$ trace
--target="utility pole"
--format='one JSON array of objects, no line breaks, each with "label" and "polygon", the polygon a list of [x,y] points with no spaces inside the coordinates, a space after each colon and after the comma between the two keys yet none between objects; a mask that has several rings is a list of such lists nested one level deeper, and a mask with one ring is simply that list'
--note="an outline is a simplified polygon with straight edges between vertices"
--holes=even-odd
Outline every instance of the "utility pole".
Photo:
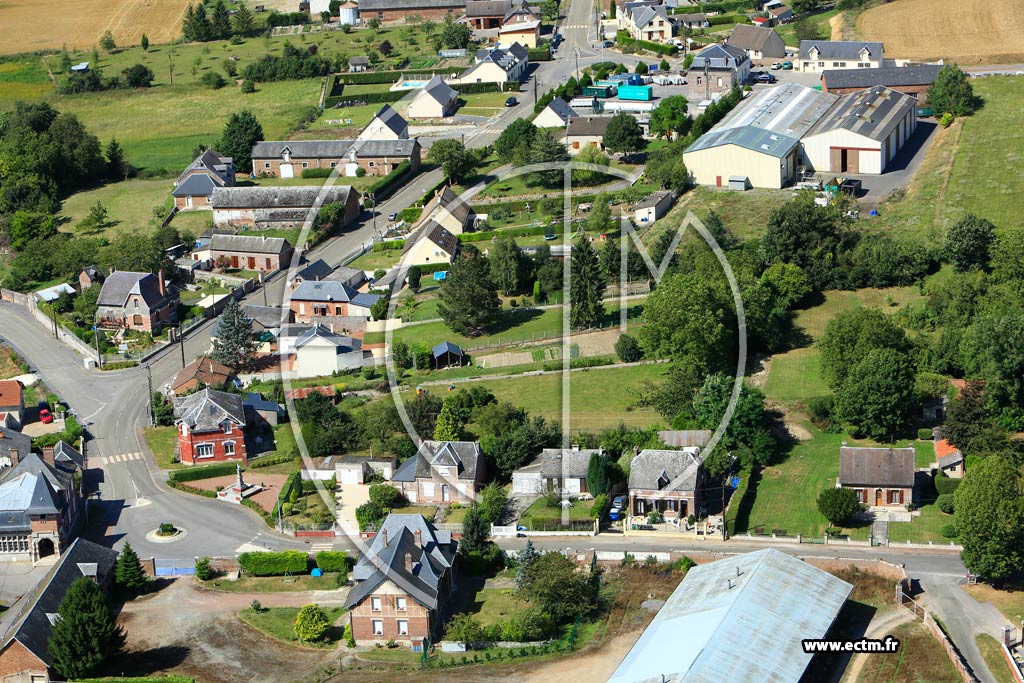
[{"label": "utility pole", "polygon": [[173,64],[172,60],[173,50],[168,52],[169,72],[169,84],[173,86]]},{"label": "utility pole", "polygon": [[538,81],[539,79],[535,76],[533,80],[534,101],[535,105],[538,100]]},{"label": "utility pole", "polygon": [[710,91],[709,68],[709,60],[705,58],[704,63],[704,70],[705,92],[705,100],[710,100]]},{"label": "utility pole", "polygon": [[579,55],[580,53],[579,48],[575,48],[575,55],[576,75],[577,83],[581,77],[579,66]]},{"label": "utility pole", "polygon": [[183,338],[182,327],[179,323],[177,330],[178,339],[181,358],[182,368],[184,368],[186,364],[185,359],[185,354],[183,344]]},{"label": "utility pole", "polygon": [[153,388],[151,371],[151,367],[149,363],[146,363],[148,390],[148,402],[150,421],[150,426],[156,426],[153,402]]},{"label": "utility pole", "polygon": [[94,336],[94,340],[96,348],[98,365],[101,371],[103,367],[103,360],[102,355],[100,351],[100,347],[99,340],[100,331],[97,325],[93,325]]},{"label": "utility pole", "polygon": [[57,319],[55,306],[51,303],[50,310],[53,330],[54,338],[59,339]]}]

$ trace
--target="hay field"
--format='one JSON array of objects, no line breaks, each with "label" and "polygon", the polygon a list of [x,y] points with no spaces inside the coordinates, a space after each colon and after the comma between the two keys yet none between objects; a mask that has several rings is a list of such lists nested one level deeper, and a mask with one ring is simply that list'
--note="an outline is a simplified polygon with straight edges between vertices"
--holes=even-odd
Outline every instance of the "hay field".
[{"label": "hay field", "polygon": [[0,26],[4,26],[4,40],[0,42],[0,52],[8,54],[46,49],[59,49],[63,44],[70,48],[92,48],[107,29],[111,31],[118,45],[137,45],[144,31],[152,43],[167,43],[179,36],[182,16],[190,0],[49,0],[0,0]]},{"label": "hay field", "polygon": [[858,39],[885,42],[885,57],[922,59],[945,58],[963,64],[1013,63],[1024,61],[1024,3],[1019,0],[897,0],[872,8],[860,14],[856,22]]}]

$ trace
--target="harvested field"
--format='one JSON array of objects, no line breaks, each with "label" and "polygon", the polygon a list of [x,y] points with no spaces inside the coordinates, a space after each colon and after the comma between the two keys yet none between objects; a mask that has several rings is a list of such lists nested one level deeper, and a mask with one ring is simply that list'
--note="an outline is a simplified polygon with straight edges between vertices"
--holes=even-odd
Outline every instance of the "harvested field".
[{"label": "harvested field", "polygon": [[81,0],[71,3],[61,0],[42,0],[36,3],[25,0],[1,0],[0,5],[0,24],[5,27],[5,38],[0,51],[10,54],[45,49],[58,49],[62,46],[85,48],[95,45],[106,30],[111,30],[117,45],[136,45],[145,31],[152,43],[167,43],[179,36],[181,20],[189,0]]},{"label": "harvested field", "polygon": [[1024,61],[1024,5],[1018,0],[970,0],[966,3],[955,0],[898,0],[866,10],[857,18],[857,38],[885,42],[885,57],[922,59],[945,58],[963,64],[1009,63]]}]

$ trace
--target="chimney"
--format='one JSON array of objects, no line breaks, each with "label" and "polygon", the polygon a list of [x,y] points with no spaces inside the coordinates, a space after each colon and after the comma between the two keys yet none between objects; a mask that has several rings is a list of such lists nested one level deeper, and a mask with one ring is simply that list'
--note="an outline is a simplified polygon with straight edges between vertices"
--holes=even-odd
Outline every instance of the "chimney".
[{"label": "chimney", "polygon": [[161,296],[166,296],[166,288],[164,278],[164,272],[162,268],[158,272],[158,282],[159,292]]},{"label": "chimney", "polygon": [[42,448],[42,458],[45,463],[51,467],[55,467],[54,446],[47,446]]},{"label": "chimney", "polygon": [[387,544],[387,530],[382,528],[379,532],[382,538],[382,542],[385,547]]},{"label": "chimney", "polygon": [[9,460],[10,458],[11,467],[15,467],[20,461],[19,451],[15,448],[11,448],[8,452]]},{"label": "chimney", "polygon": [[415,542],[418,547],[422,547],[422,532],[419,528],[414,532],[415,538]]},{"label": "chimney", "polygon": [[406,552],[404,556],[404,563],[406,572],[411,574],[413,569],[413,560],[411,552]]}]

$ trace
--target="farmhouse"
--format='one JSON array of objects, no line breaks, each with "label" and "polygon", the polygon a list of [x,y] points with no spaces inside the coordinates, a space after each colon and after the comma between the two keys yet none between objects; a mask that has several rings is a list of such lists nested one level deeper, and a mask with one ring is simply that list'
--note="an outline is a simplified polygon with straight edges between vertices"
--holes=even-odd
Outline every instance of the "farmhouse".
[{"label": "farmhouse", "polygon": [[24,419],[24,387],[20,381],[12,379],[0,381],[0,426],[14,430],[20,430]]},{"label": "farmhouse", "polygon": [[193,465],[232,460],[246,461],[247,452],[245,438],[246,421],[241,396],[206,388],[195,393],[174,399],[174,414],[177,431],[177,450],[182,463]]},{"label": "farmhouse", "polygon": [[468,0],[361,0],[358,4],[359,21],[364,24],[371,19],[376,18],[383,22],[398,21],[404,21],[409,17],[418,16],[424,19],[441,20],[448,16],[456,17],[464,13]]},{"label": "farmhouse", "polygon": [[12,683],[48,683],[52,680],[64,680],[55,673],[51,679],[52,656],[48,647],[52,625],[64,597],[73,582],[84,577],[96,582],[105,590],[111,585],[118,552],[83,539],[77,539],[34,589],[23,597],[17,607],[19,615],[11,625],[0,646],[0,680]]},{"label": "farmhouse", "polygon": [[732,31],[727,41],[728,45],[744,50],[750,59],[757,60],[782,58],[786,56],[786,49],[784,41],[774,29],[743,24],[739,24]]},{"label": "farmhouse", "polygon": [[692,81],[691,85],[700,86],[700,90],[709,89],[713,94],[728,91],[734,86],[742,86],[749,79],[750,59],[745,50],[728,44],[714,44],[705,48],[696,54],[689,70]]},{"label": "farmhouse", "polygon": [[880,508],[902,508],[913,501],[915,462],[915,451],[913,447],[895,448],[848,447],[844,443],[840,450],[840,470],[837,487],[855,490],[859,503]]},{"label": "farmhouse", "polygon": [[541,25],[541,20],[537,19],[532,21],[510,23],[505,25],[499,29],[499,40],[504,44],[516,44],[524,46],[528,48],[537,48],[540,39]]},{"label": "farmhouse", "polygon": [[361,210],[359,195],[349,186],[305,186],[277,186],[218,188],[214,190],[212,203],[215,225],[220,228],[285,229],[299,227],[315,218],[314,206],[321,207],[336,203],[344,205],[343,220],[339,228],[347,225],[357,218]]},{"label": "farmhouse", "polygon": [[206,356],[202,356],[184,366],[175,376],[170,383],[170,390],[173,395],[182,395],[205,387],[224,388],[234,375],[232,369]]},{"label": "farmhouse", "polygon": [[475,442],[453,441],[422,441],[416,455],[404,461],[393,474],[391,484],[412,504],[447,504],[451,503],[472,504],[477,494],[487,481],[486,462],[479,445]]},{"label": "farmhouse", "polygon": [[475,58],[475,64],[461,74],[453,82],[457,84],[482,83],[496,83],[503,84],[510,81],[519,81],[524,77],[528,66],[528,54],[526,48],[518,43],[514,43],[508,47],[497,46],[489,49],[477,50]]},{"label": "farmhouse", "polygon": [[298,377],[317,377],[329,375],[338,372],[361,368],[363,364],[363,355],[360,341],[344,335],[336,334],[323,325],[316,325],[298,337],[295,343],[295,369]]},{"label": "farmhouse", "polygon": [[819,72],[829,69],[864,68],[881,68],[884,64],[884,45],[879,42],[802,40],[799,47],[798,60],[799,70],[806,72]]},{"label": "farmhouse", "polygon": [[209,249],[210,258],[215,262],[225,264],[228,268],[255,270],[264,273],[271,273],[283,267],[288,267],[294,249],[284,238],[268,238],[264,236],[253,236],[222,234],[217,233],[212,236]]},{"label": "farmhouse", "polygon": [[410,103],[406,111],[409,118],[427,119],[434,118],[443,118],[453,115],[457,107],[458,93],[444,82],[439,76],[435,75],[423,86]]},{"label": "farmhouse", "polygon": [[675,198],[674,192],[665,190],[653,192],[634,206],[634,221],[639,225],[650,225],[663,216],[670,210]]},{"label": "farmhouse", "polygon": [[574,156],[587,146],[603,148],[603,139],[612,117],[608,116],[603,117],[593,116],[581,116],[570,120],[567,126],[564,140],[569,154]]},{"label": "farmhouse", "polygon": [[501,24],[505,26],[516,23],[538,21],[542,20],[542,16],[540,12],[529,4],[526,0],[520,0],[520,2],[516,3],[505,16]]},{"label": "farmhouse", "polygon": [[[418,140],[388,136],[384,139],[267,141],[255,143],[252,151],[253,175],[260,176],[289,178],[301,176],[302,171],[310,169],[339,169],[339,175],[350,177],[358,176],[360,167],[366,175],[385,176],[403,162],[408,162],[414,172],[420,168],[421,150]],[[405,120],[395,121],[382,109],[377,116],[385,115],[401,132]],[[388,127],[382,122],[380,127]]]},{"label": "farmhouse", "polygon": [[438,530],[418,514],[392,514],[388,516],[353,570],[352,577],[355,584],[345,599],[350,631],[357,643],[382,643],[392,640],[406,644],[415,651],[423,651],[426,641],[435,642],[447,618],[447,604],[453,581],[452,574],[457,543],[452,539],[451,532]]},{"label": "farmhouse", "polygon": [[320,258],[305,265],[296,271],[294,275],[288,282],[289,288],[294,289],[304,282],[309,281],[331,281],[338,282],[351,289],[358,289],[366,280],[366,273],[362,270],[345,266],[333,267]]},{"label": "farmhouse", "polygon": [[84,507],[81,481],[85,463],[83,455],[62,440],[54,446],[43,448],[41,456],[31,452],[31,437],[0,426],[0,517],[5,520],[0,537],[0,560],[33,562],[62,553],[78,532],[81,513]]},{"label": "farmhouse", "polygon": [[775,25],[787,23],[794,18],[794,13],[790,7],[783,5],[784,6],[774,7],[768,10],[767,11],[771,25]]},{"label": "farmhouse", "polygon": [[624,27],[634,39],[661,43],[671,41],[674,25],[668,14],[668,8],[663,5],[655,5],[628,3],[624,7],[629,8],[624,15],[625,25]]},{"label": "farmhouse", "polygon": [[563,128],[568,124],[570,120],[579,116],[577,112],[572,109],[566,101],[559,97],[555,97],[535,118],[533,122],[538,128]]},{"label": "farmhouse", "polygon": [[704,475],[698,447],[679,450],[664,450],[644,449],[631,460],[628,486],[629,492],[630,514],[643,516],[653,511],[660,512],[666,519],[685,519],[688,515],[700,513],[703,503],[701,493]]},{"label": "farmhouse", "polygon": [[384,104],[374,117],[363,129],[358,136],[358,140],[408,140],[408,124],[403,117],[388,104]]},{"label": "farmhouse", "polygon": [[900,67],[890,66],[866,69],[826,69],[821,76],[822,91],[838,94],[847,94],[880,85],[904,94],[914,96],[920,105],[926,104],[928,90],[934,82],[942,65],[935,64],[920,64]]},{"label": "farmhouse", "polygon": [[232,158],[224,156],[212,150],[206,150],[195,159],[179,176],[175,182],[175,187],[171,194],[174,198],[175,206],[178,210],[209,209],[211,197],[214,187],[230,187],[235,185],[235,170]]},{"label": "farmhouse", "polygon": [[292,291],[290,306],[296,322],[301,323],[312,322],[314,318],[328,316],[342,316],[369,317],[372,306],[380,299],[380,295],[359,292],[341,282],[333,280],[303,281]]},{"label": "farmhouse", "polygon": [[512,0],[468,0],[465,4],[465,22],[473,28],[478,30],[495,29],[500,27],[504,18],[512,10]]},{"label": "farmhouse", "polygon": [[961,451],[954,445],[944,438],[936,438],[934,441],[934,449],[936,460],[934,468],[952,478],[962,478],[964,475],[964,468],[965,460]]},{"label": "farmhouse", "polygon": [[157,332],[165,325],[175,321],[179,298],[176,290],[168,289],[162,270],[158,274],[124,271],[114,271],[103,282],[97,302],[97,325],[103,329],[120,328],[150,332]]},{"label": "farmhouse", "polygon": [[[608,680],[608,683],[648,683],[659,681],[694,683],[709,681],[770,681],[774,683],[798,683],[813,656],[803,650],[803,639],[825,638],[854,586],[799,559],[770,548],[692,567]],[[742,656],[740,650],[759,656]]]},{"label": "farmhouse", "polygon": [[820,172],[859,174],[881,174],[917,129],[916,99],[881,86],[875,86],[870,89],[843,95],[811,128],[802,139],[804,156],[810,166]]},{"label": "farmhouse", "polygon": [[688,14],[676,14],[673,17],[680,29],[687,29],[696,30],[711,27],[706,14],[702,13],[690,13]]},{"label": "farmhouse", "polygon": [[598,449],[580,449],[578,445],[567,449],[543,449],[535,461],[514,471],[512,475],[512,492],[520,494],[541,494],[547,492],[553,492],[566,496],[578,496],[588,493],[587,484],[587,476],[591,455],[602,452]]}]

